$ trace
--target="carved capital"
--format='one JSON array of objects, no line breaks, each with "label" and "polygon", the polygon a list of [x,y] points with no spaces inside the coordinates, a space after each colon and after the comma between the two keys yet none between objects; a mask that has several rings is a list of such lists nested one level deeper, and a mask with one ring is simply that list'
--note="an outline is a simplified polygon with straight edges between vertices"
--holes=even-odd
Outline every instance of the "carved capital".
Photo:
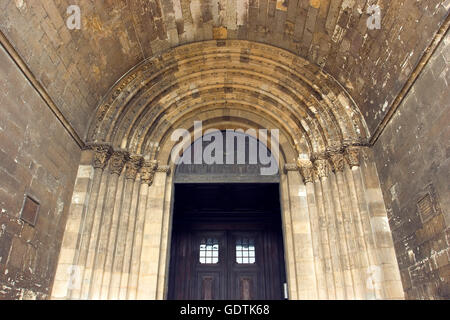
[{"label": "carved capital", "polygon": [[292,171],[297,171],[298,169],[297,164],[293,163],[286,163],[284,166],[284,170],[285,172]]},{"label": "carved capital", "polygon": [[359,157],[360,151],[360,147],[356,146],[350,146],[345,149],[345,157],[350,167],[351,168],[356,166],[360,166],[360,161]]},{"label": "carved capital", "polygon": [[141,177],[141,182],[144,183],[148,184],[149,186],[153,183],[154,177],[154,175],[158,166],[158,162],[155,160],[151,160],[153,161],[145,161],[140,171]]},{"label": "carved capital", "polygon": [[137,173],[141,167],[143,162],[143,157],[139,155],[131,155],[127,164],[126,171],[125,175],[127,179],[131,179],[133,180],[136,178],[137,174]]},{"label": "carved capital", "polygon": [[109,165],[110,172],[116,174],[120,175],[125,165],[129,158],[129,156],[128,152],[124,151],[114,151],[111,156],[110,160]]},{"label": "carved capital", "polygon": [[316,159],[314,162],[314,169],[315,173],[320,179],[326,177],[328,177],[329,171],[329,165],[328,160],[324,159]]},{"label": "carved capital", "polygon": [[344,155],[341,153],[329,153],[329,155],[328,155],[330,160],[331,166],[333,172],[341,172],[344,170],[345,166],[345,162]]},{"label": "carved capital", "polygon": [[92,145],[91,144],[90,149],[94,151],[94,154],[93,167],[96,168],[104,169],[106,166],[108,161],[111,156],[112,152],[112,150],[111,146],[107,145]]},{"label": "carved capital", "polygon": [[171,167],[169,165],[166,165],[162,166],[158,166],[156,170],[156,172],[162,172],[168,174],[170,174],[171,170]]},{"label": "carved capital", "polygon": [[300,157],[297,161],[297,166],[300,173],[302,177],[305,184],[308,183],[313,182],[313,165],[311,161],[306,159],[300,159]]}]

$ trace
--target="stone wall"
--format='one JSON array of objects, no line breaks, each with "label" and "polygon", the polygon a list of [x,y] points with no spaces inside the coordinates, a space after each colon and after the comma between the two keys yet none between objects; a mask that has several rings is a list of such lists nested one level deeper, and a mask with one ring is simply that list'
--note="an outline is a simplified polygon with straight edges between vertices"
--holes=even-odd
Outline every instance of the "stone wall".
[{"label": "stone wall", "polygon": [[447,87],[450,80],[449,66],[450,62],[450,38],[447,34],[420,76],[377,142],[374,149],[385,201],[387,207],[404,289],[408,299],[450,299],[450,266],[449,262],[450,220],[450,160],[450,92]]},{"label": "stone wall", "polygon": [[[0,299],[46,299],[51,289],[68,210],[79,160],[80,151],[77,145],[59,122],[4,49],[0,45]],[[25,193],[33,196],[40,204],[39,214],[35,226],[23,222],[20,218]]]}]

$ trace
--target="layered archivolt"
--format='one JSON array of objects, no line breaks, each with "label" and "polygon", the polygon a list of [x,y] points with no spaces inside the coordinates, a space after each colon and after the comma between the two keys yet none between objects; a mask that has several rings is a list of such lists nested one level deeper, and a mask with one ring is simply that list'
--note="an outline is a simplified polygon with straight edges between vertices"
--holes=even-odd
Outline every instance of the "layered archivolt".
[{"label": "layered archivolt", "polygon": [[194,120],[208,121],[211,126],[221,126],[231,120],[237,126],[249,127],[248,123],[257,124],[260,128],[279,129],[292,146],[296,146],[298,153],[307,153],[311,156],[324,153],[329,149],[351,144],[364,144],[368,136],[367,128],[357,106],[336,80],[314,65],[299,57],[281,49],[254,42],[234,40],[220,40],[195,43],[181,46],[142,62],[126,74],[109,92],[97,110],[89,131],[88,143],[107,143],[135,154],[148,154],[153,146],[158,146],[169,138],[172,131],[181,127],[191,130]]}]

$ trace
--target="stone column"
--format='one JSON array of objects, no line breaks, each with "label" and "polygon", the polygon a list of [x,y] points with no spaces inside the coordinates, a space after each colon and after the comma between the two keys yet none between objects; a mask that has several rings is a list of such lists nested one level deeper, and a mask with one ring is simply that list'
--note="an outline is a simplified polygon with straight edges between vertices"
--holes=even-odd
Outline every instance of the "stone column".
[{"label": "stone column", "polygon": [[[51,295],[52,299],[66,299],[70,297],[71,290],[77,290],[81,284],[80,273],[80,269],[77,264],[77,255],[78,239],[80,235],[80,229],[82,229],[83,222],[89,204],[89,195],[93,187],[94,170],[92,166],[90,157],[92,156],[91,151],[84,151],[82,155],[82,159],[79,167],[72,197],[71,204],[66,224],[58,261],[56,272]],[[88,161],[84,162],[83,159],[88,156]]]},{"label": "stone column", "polygon": [[335,171],[336,183],[337,183],[340,203],[342,207],[343,222],[348,248],[348,260],[353,282],[354,296],[355,299],[365,299],[365,285],[362,279],[361,266],[362,265],[361,256],[364,253],[359,240],[357,222],[355,210],[357,210],[352,199],[352,194],[349,189],[351,189],[346,176],[348,169],[344,163],[340,163],[338,170]]},{"label": "stone column", "polygon": [[103,216],[103,206],[105,202],[107,194],[108,187],[111,175],[106,171],[104,170],[101,178],[98,199],[94,210],[95,212],[93,219],[93,224],[88,247],[84,271],[82,278],[82,282],[80,294],[80,299],[89,299],[89,293],[91,286],[92,277],[92,273],[94,268],[94,260],[96,256],[96,253],[99,235],[100,233]]},{"label": "stone column", "polygon": [[347,185],[350,202],[352,225],[354,231],[358,262],[359,278],[354,280],[356,284],[356,288],[360,288],[360,299],[369,299],[374,297],[368,293],[367,286],[367,271],[369,267],[369,259],[367,251],[367,246],[364,235],[364,230],[362,225],[360,208],[352,172],[352,168],[359,166],[359,160],[353,157],[349,157],[347,150],[345,153],[345,158],[348,164],[349,165],[344,168],[345,182],[346,187]]},{"label": "stone column", "polygon": [[139,200],[137,208],[136,224],[133,240],[130,271],[130,275],[128,281],[127,299],[134,300],[137,298],[141,256],[143,244],[145,220],[146,220],[147,207],[149,207],[148,196],[149,192],[149,188],[152,184],[154,179],[155,171],[157,167],[157,161],[146,161],[141,168],[140,177],[141,186],[139,192]]},{"label": "stone column", "polygon": [[138,211],[138,207],[141,182],[136,179],[133,184],[132,198],[131,203],[131,209],[127,233],[125,243],[124,261],[122,271],[120,282],[119,299],[123,300],[127,299],[128,285],[130,274],[132,258],[132,254],[134,242],[134,238],[136,227],[136,222]]},{"label": "stone column", "polygon": [[312,240],[312,234],[310,216],[308,207],[306,186],[304,180],[299,173],[299,168],[298,164],[294,164],[291,169],[286,166],[286,171],[289,183],[289,196],[291,204],[292,225],[294,242],[296,266],[297,270],[298,299],[304,300],[309,299],[318,299],[318,294]]},{"label": "stone column", "polygon": [[379,272],[379,267],[378,260],[375,249],[375,243],[370,222],[370,221],[365,191],[362,185],[362,179],[359,160],[360,147],[347,147],[346,153],[350,163],[352,163],[351,168],[360,216],[360,220],[362,228],[369,266],[366,270],[366,291],[368,299],[382,299],[384,295],[380,282],[380,277],[382,277],[382,272]]},{"label": "stone column", "polygon": [[144,229],[144,235],[143,246],[141,255],[138,288],[138,299],[148,299],[152,300],[156,299],[158,276],[158,272],[161,244],[162,225],[163,217],[167,175],[170,171],[170,167],[166,166],[158,166],[155,175],[154,182],[149,191]]},{"label": "stone column", "polygon": [[[117,207],[120,200],[117,193],[119,178],[127,159],[127,153],[123,151],[114,151],[111,157],[109,165],[109,169],[111,176],[108,186],[105,202],[103,209],[102,219],[99,231],[100,233],[97,246],[93,272],[89,297],[91,299],[107,298],[105,291],[106,284],[109,284],[110,269],[106,273],[106,277],[104,277],[105,269],[109,267],[112,252],[107,249],[111,249],[111,243],[115,236],[114,222],[117,222],[117,218],[119,213]],[[101,292],[103,288],[103,294]]]},{"label": "stone column", "polygon": [[321,232],[319,223],[319,219],[314,183],[314,171],[313,164],[308,160],[299,160],[297,164],[305,185],[307,202],[309,213],[309,218],[311,226],[311,235],[314,263],[317,287],[317,294],[318,298],[323,300],[328,299],[328,294],[324,257],[323,248],[321,238]]},{"label": "stone column", "polygon": [[343,154],[339,151],[333,151],[328,153],[333,173],[331,174],[329,179],[331,191],[331,196],[333,200],[334,206],[337,237],[337,243],[340,253],[339,259],[342,267],[342,274],[344,283],[345,299],[356,299],[353,278],[354,266],[351,262],[350,254],[352,243],[354,247],[354,243],[352,236],[348,211],[348,206],[342,203],[341,196],[346,193],[340,189],[346,189],[342,182],[342,173],[345,166],[345,162]]},{"label": "stone column", "polygon": [[335,298],[341,300],[346,298],[345,289],[344,277],[342,269],[341,256],[342,252],[340,244],[341,244],[337,223],[336,209],[331,188],[331,184],[330,180],[333,178],[333,174],[330,169],[329,159],[325,159],[323,163],[325,174],[321,181],[324,204],[326,223],[327,227],[331,260],[333,273],[334,277],[335,293],[336,294]]},{"label": "stone column", "polygon": [[108,145],[94,145],[90,147],[94,152],[93,166],[94,170],[92,185],[88,199],[88,203],[86,213],[82,224],[80,227],[78,242],[77,246],[76,263],[79,269],[80,285],[75,287],[70,291],[69,296],[72,299],[81,299],[82,283],[81,279],[84,279],[85,270],[89,247],[91,239],[94,220],[96,212],[96,208],[99,196],[102,174],[112,153],[112,148]]},{"label": "stone column", "polygon": [[375,293],[370,283],[371,282],[370,275],[371,264],[369,258],[368,245],[366,241],[367,240],[366,235],[369,230],[364,226],[362,215],[367,215],[366,211],[361,212],[362,208],[360,203],[361,198],[360,189],[355,182],[353,171],[358,169],[360,164],[358,147],[347,147],[345,153],[345,157],[348,163],[348,166],[345,171],[347,185],[348,185],[351,202],[353,221],[353,225],[355,229],[356,242],[358,247],[360,267],[361,286],[363,289],[363,295],[362,299],[376,299]]},{"label": "stone column", "polygon": [[168,287],[168,282],[169,266],[168,262],[170,254],[169,255],[170,250],[169,243],[171,221],[172,215],[171,216],[173,186],[172,179],[173,175],[171,174],[173,170],[169,168],[170,171],[167,174],[165,197],[163,217],[162,226],[162,231],[160,253],[158,273],[157,293],[156,300],[162,300],[166,298],[165,295],[167,291]]},{"label": "stone column", "polygon": [[290,198],[290,190],[288,181],[288,177],[285,175],[281,175],[280,180],[281,190],[281,194],[282,220],[284,235],[285,255],[286,271],[286,275],[288,286],[288,293],[289,299],[294,300],[298,300],[298,285],[297,283],[299,275],[297,273],[297,269],[295,255],[295,246],[293,234],[291,199]]},{"label": "stone column", "polygon": [[323,258],[325,270],[325,275],[328,294],[328,299],[336,299],[335,268],[333,265],[332,250],[330,242],[327,213],[325,207],[324,196],[322,186],[325,182],[328,176],[328,163],[326,159],[316,159],[313,163],[315,176],[314,187],[315,193],[319,227],[321,247],[322,247]]},{"label": "stone column", "polygon": [[[125,176],[125,186],[121,195],[122,199],[119,209],[117,224],[115,228],[116,232],[116,239],[114,239],[109,243],[112,244],[112,258],[111,279],[109,284],[108,299],[118,299],[119,295],[122,272],[125,260],[125,254],[126,242],[130,218],[131,203],[133,196],[133,188],[137,173],[138,172],[142,162],[142,156],[132,155],[126,165]],[[114,236],[114,232],[112,230],[110,238]],[[134,218],[133,220],[133,227],[134,225]]]}]

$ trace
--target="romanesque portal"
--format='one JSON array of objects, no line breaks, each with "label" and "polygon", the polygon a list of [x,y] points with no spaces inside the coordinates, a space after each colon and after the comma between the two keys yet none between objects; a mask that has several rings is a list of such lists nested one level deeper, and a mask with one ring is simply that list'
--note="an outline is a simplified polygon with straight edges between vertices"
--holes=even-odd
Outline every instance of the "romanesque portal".
[{"label": "romanesque portal", "polygon": [[[60,256],[52,296],[58,299],[161,299],[177,297],[169,289],[170,249],[179,244],[172,242],[174,205],[174,189],[177,168],[170,154],[176,143],[169,138],[175,130],[182,128],[192,136],[202,136],[210,128],[221,130],[278,129],[280,211],[284,264],[277,286],[285,288],[290,299],[374,299],[403,298],[403,291],[372,150],[367,145],[367,129],[364,121],[353,101],[334,79],[312,64],[286,51],[266,45],[245,41],[210,41],[181,46],[141,63],[118,82],[101,104],[90,127],[88,148],[83,152]],[[213,276],[203,282],[209,289],[217,285]],[[195,132],[194,121],[202,121],[202,132]],[[217,243],[235,241],[220,235]],[[251,292],[251,282],[247,276],[246,293]],[[204,243],[204,248],[213,248],[215,243]]]}]

